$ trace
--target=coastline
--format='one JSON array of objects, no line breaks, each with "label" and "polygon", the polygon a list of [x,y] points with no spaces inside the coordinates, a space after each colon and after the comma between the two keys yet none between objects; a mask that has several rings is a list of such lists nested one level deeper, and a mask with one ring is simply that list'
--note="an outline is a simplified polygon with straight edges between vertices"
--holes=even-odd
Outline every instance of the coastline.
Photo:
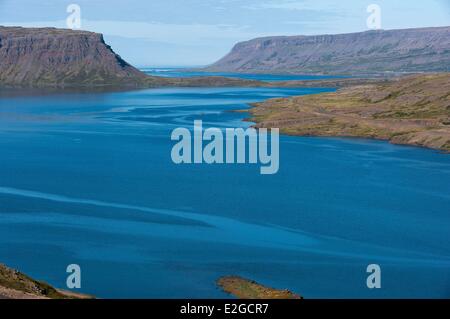
[{"label": "coastline", "polygon": [[386,77],[380,78],[372,77],[350,78],[319,79],[311,80],[261,81],[263,80],[249,80],[236,77],[214,76],[182,77],[175,77],[171,78],[167,77],[148,76],[143,83],[138,85],[114,84],[92,85],[42,85],[27,86],[25,85],[5,85],[0,82],[0,96],[6,94],[11,94],[17,92],[22,92],[38,94],[85,93],[100,93],[122,91],[128,91],[158,88],[180,88],[207,87],[205,88],[228,87],[269,88],[342,88],[357,85],[386,83],[391,79],[397,77]]},{"label": "coastline", "polygon": [[450,86],[450,73],[440,73],[438,74],[416,75],[391,80],[384,83],[355,85],[342,88],[333,93],[324,93],[286,98],[277,98],[258,103],[251,104],[252,108],[246,111],[251,114],[251,118],[245,120],[255,122],[255,128],[279,128],[281,133],[294,136],[347,137],[383,140],[395,144],[417,146],[439,150],[447,153],[450,152]]},{"label": "coastline", "polygon": [[[44,282],[36,280],[16,270],[0,264],[0,300],[5,299],[37,299],[41,300],[46,299],[95,299],[93,296],[55,288]],[[262,285],[254,281],[237,276],[225,276],[220,278],[215,282],[223,291],[239,299],[303,299],[303,297],[285,289],[276,289]]]}]

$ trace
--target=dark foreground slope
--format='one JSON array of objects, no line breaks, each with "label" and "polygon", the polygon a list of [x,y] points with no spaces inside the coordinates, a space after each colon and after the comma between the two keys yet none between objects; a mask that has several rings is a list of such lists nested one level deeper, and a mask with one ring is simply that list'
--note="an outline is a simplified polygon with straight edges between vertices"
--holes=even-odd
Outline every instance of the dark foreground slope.
[{"label": "dark foreground slope", "polygon": [[60,290],[58,290],[43,282],[37,281],[17,271],[0,264],[0,299],[81,299],[92,298],[92,297]]},{"label": "dark foreground slope", "polygon": [[284,36],[259,38],[237,44],[229,54],[206,69],[207,71],[230,72],[298,73],[303,74],[313,73],[318,74],[376,74],[390,72],[450,72],[450,27],[439,27],[396,30],[384,30],[332,35],[302,36]]},{"label": "dark foreground slope", "polygon": [[344,88],[334,93],[329,93],[288,98],[279,98],[256,104],[251,113],[258,127],[271,127],[280,128],[282,132],[292,135],[313,136],[342,136],[372,138],[388,140],[394,143],[422,146],[446,151],[450,151],[450,72],[439,74],[415,75],[393,80],[380,84],[363,85]]}]

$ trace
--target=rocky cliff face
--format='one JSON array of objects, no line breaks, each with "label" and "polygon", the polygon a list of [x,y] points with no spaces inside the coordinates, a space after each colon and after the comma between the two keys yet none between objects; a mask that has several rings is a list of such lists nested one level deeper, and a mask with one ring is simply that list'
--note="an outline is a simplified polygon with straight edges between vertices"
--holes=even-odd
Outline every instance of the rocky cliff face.
[{"label": "rocky cliff face", "polygon": [[241,72],[261,72],[337,74],[367,74],[391,72],[411,72],[450,71],[450,27],[442,27],[438,28],[427,28],[381,31],[371,31],[356,33],[334,35],[275,37],[260,38],[237,44],[228,55],[206,69],[210,71]]},{"label": "rocky cliff face", "polygon": [[55,86],[83,86],[128,85],[133,86],[140,85],[147,79],[146,75],[127,63],[105,43],[101,34],[83,31],[75,31],[62,29],[40,28],[0,27],[0,86],[32,86],[36,87]]}]

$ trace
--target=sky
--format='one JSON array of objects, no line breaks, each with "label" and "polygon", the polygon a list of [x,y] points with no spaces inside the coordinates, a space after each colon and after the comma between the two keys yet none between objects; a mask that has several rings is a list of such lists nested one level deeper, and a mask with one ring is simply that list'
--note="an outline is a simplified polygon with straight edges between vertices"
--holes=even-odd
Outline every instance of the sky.
[{"label": "sky", "polygon": [[113,0],[0,0],[0,25],[32,27],[56,27],[67,28],[67,7],[71,4],[77,4],[81,10],[81,29],[103,33],[108,44],[127,61],[139,67],[201,66],[213,63],[230,51],[235,43],[258,37],[277,35],[307,35],[358,32],[368,30],[367,19],[371,15],[367,11],[367,7],[372,4],[378,4],[381,10],[381,29],[388,29],[441,26],[450,26],[450,0],[245,0],[129,0],[125,1]]}]

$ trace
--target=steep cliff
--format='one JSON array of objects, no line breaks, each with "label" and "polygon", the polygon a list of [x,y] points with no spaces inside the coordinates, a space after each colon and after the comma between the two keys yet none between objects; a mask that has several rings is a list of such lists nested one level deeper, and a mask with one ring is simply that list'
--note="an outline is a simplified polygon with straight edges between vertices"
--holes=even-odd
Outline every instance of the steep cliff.
[{"label": "steep cliff", "polygon": [[139,85],[146,81],[147,76],[127,63],[105,43],[101,34],[83,31],[76,31],[61,29],[45,28],[0,27],[0,84],[4,86],[34,86],[38,87],[53,86],[68,86]]},{"label": "steep cliff", "polygon": [[369,74],[391,72],[413,72],[450,71],[450,27],[441,27],[437,28],[425,28],[383,31],[384,30],[334,35],[302,36],[285,36],[260,38],[237,44],[227,56],[205,69],[209,71],[239,72],[296,73],[305,74],[309,73],[326,74]]}]

